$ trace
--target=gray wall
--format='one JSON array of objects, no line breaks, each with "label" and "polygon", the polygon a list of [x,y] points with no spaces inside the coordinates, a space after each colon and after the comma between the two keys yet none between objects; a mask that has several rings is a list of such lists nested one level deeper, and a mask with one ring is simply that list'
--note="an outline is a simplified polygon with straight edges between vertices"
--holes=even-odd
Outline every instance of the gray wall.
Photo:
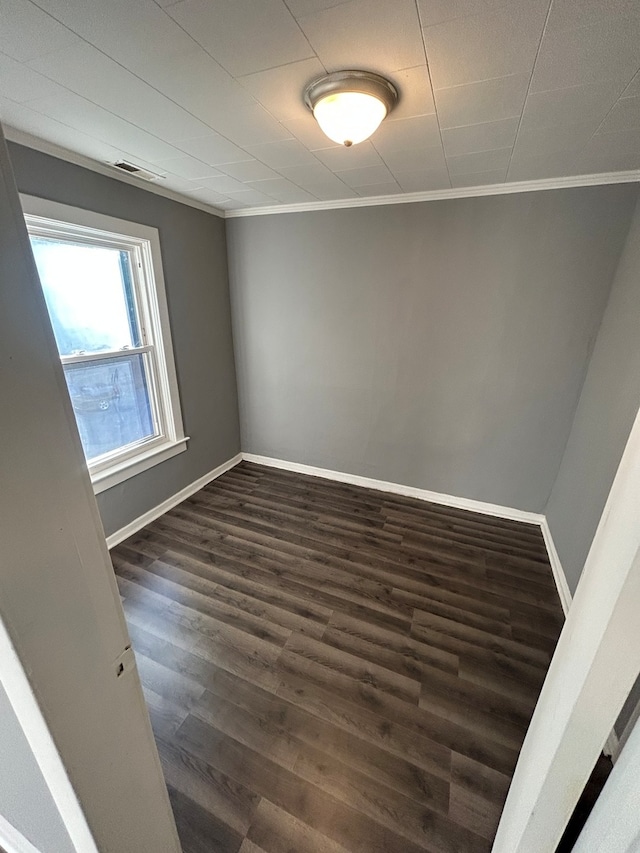
[{"label": "gray wall", "polygon": [[98,503],[107,536],[239,452],[240,438],[229,302],[224,221],[215,216],[21,146],[8,143],[19,192],[29,194],[159,228],[177,372],[186,434],[191,438],[186,451],[99,495]]},{"label": "gray wall", "polygon": [[65,829],[51,794],[4,689],[0,683],[0,814],[42,853],[73,853],[74,848]]},{"label": "gray wall", "polygon": [[636,197],[636,187],[619,185],[415,204],[232,219],[227,227],[243,450],[532,511],[543,510],[557,472]]},{"label": "gray wall", "polygon": [[572,592],[576,587],[625,445],[640,405],[640,202],[634,215],[595,346],[562,463],[546,509],[547,518],[562,565]]}]

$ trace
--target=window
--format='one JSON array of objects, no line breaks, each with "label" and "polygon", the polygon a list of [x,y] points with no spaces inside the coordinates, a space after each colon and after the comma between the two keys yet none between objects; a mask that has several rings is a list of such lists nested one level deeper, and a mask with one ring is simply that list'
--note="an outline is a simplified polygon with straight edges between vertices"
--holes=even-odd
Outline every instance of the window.
[{"label": "window", "polygon": [[30,197],[22,197],[28,231],[89,470],[96,492],[100,492],[186,449],[169,329],[158,233],[155,229]]}]

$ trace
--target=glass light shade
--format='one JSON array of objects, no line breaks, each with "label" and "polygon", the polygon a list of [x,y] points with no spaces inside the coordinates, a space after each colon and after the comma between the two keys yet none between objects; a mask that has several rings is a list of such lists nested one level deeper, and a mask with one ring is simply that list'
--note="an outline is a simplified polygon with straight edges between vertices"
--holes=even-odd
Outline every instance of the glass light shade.
[{"label": "glass light shade", "polygon": [[324,133],[334,142],[348,146],[362,142],[371,136],[378,127],[387,114],[387,108],[383,102],[373,95],[359,92],[341,92],[328,95],[317,102],[313,110],[315,117]]}]

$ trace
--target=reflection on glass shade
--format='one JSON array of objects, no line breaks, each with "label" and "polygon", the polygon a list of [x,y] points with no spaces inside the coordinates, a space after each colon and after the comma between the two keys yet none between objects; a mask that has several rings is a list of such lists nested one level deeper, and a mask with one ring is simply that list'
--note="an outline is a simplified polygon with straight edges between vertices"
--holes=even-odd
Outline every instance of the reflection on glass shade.
[{"label": "reflection on glass shade", "polygon": [[319,101],[314,108],[314,115],[324,133],[332,140],[339,144],[350,145],[359,143],[370,137],[378,127],[387,114],[387,108],[380,100],[372,95],[359,92],[343,92],[328,95]]}]

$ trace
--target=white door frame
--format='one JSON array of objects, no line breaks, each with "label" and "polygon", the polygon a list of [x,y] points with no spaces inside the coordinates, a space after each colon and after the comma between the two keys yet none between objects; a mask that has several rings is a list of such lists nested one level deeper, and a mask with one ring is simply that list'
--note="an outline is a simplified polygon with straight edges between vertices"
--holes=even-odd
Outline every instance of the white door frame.
[{"label": "white door frame", "polygon": [[640,724],[636,721],[617,762],[600,795],[574,848],[573,853],[629,853],[640,849],[640,786],[638,782],[640,778]]},{"label": "white door frame", "polygon": [[640,670],[640,620],[637,615],[640,598],[640,411],[634,423],[620,463],[521,751],[493,847],[493,853],[553,853],[602,749]]},{"label": "white door frame", "polygon": [[179,853],[180,846],[97,508],[52,331],[31,251],[7,150],[0,127],[0,340],[2,485],[0,489],[0,679],[77,853],[116,852]]}]

